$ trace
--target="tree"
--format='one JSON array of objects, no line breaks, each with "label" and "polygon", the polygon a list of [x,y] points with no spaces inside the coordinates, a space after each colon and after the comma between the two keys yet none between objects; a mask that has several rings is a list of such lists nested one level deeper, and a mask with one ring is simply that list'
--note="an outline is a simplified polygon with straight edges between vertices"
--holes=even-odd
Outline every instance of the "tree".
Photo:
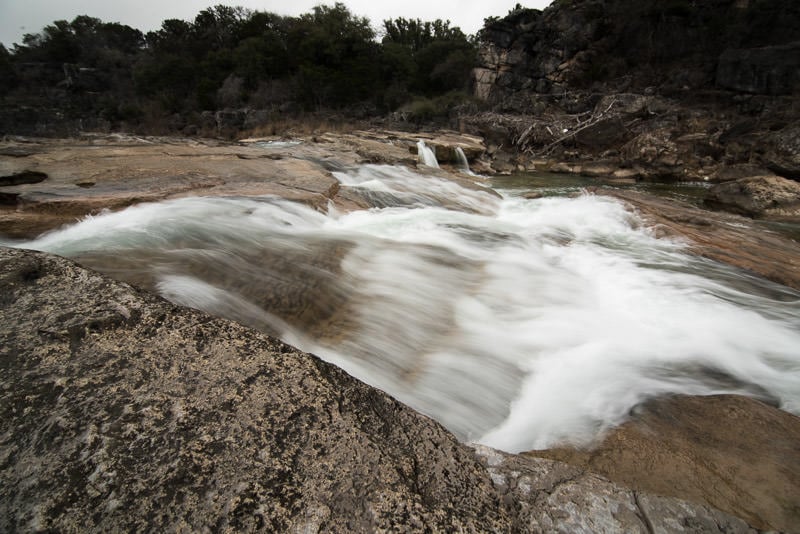
[{"label": "tree", "polygon": [[407,92],[431,96],[452,90],[464,89],[469,82],[470,73],[476,62],[476,50],[474,45],[458,27],[450,27],[450,21],[437,20],[432,22],[424,22],[418,19],[397,18],[383,22],[384,32],[382,41],[383,63],[390,67],[388,81],[396,87],[404,85]]}]

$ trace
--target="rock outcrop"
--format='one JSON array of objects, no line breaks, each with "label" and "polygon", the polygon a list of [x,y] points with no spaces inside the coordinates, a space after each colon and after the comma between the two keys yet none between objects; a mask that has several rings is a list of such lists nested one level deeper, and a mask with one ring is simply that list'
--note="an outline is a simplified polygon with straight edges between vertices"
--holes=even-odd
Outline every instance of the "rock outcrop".
[{"label": "rock outcrop", "polygon": [[667,530],[690,532],[753,532],[744,521],[700,505],[629,490],[559,462],[531,459],[462,445],[440,425],[318,359],[240,325],[177,306],[53,256],[6,248],[0,249],[0,399],[0,531],[114,532],[119,531],[288,531],[305,532],[410,531],[649,532]]},{"label": "rock outcrop", "polygon": [[[7,180],[0,180],[0,234],[6,237],[28,238],[103,210],[117,210],[134,204],[187,196],[243,196],[274,195],[325,210],[331,201],[342,211],[364,206],[359,199],[340,194],[339,183],[330,172],[364,163],[417,165],[417,158],[410,150],[420,138],[428,141],[443,155],[454,155],[454,148],[460,146],[470,160],[479,157],[485,149],[482,140],[471,136],[448,131],[435,135],[374,131],[357,131],[332,135],[325,134],[288,140],[276,138],[247,139],[240,142],[120,135],[91,135],[78,139],[59,140],[16,138],[0,143],[0,174],[7,175]],[[472,181],[441,169],[442,174],[473,188]]]},{"label": "rock outcrop", "polygon": [[715,185],[709,191],[705,199],[705,204],[709,207],[740,214],[750,217],[800,221],[800,183],[777,176],[753,176]]},{"label": "rock outcrop", "polygon": [[632,420],[612,431],[599,446],[591,450],[558,449],[531,453],[536,456],[560,460],[602,475],[627,486],[661,495],[681,496],[724,510],[735,511],[756,527],[797,533],[800,522],[800,448],[800,421],[797,417],[749,398],[730,396],[708,397],[676,397],[654,401],[638,407]]},{"label": "rock outcrop", "polygon": [[487,103],[491,111],[461,120],[509,154],[493,153],[498,169],[552,170],[581,174],[590,162],[600,161],[613,174],[646,181],[707,181],[723,175],[727,166],[751,164],[787,178],[800,179],[796,125],[800,119],[796,100],[800,86],[800,6],[775,0],[752,2],[739,0],[689,1],[576,0],[555,2],[543,11],[519,8],[502,18],[489,20],[480,34],[480,64],[474,72],[475,96]]},{"label": "rock outcrop", "polygon": [[733,265],[762,277],[795,289],[800,289],[800,264],[797,260],[800,255],[800,242],[773,231],[769,231],[755,221],[736,214],[709,211],[695,206],[638,192],[606,188],[597,188],[596,193],[612,196],[625,202],[640,215],[659,237],[669,237],[685,240],[693,253],[721,262]]},{"label": "rock outcrop", "polygon": [[489,20],[481,32],[481,64],[475,73],[477,97],[518,112],[537,102],[537,95],[550,95],[564,100],[564,92],[591,88],[608,93],[627,91],[640,92],[648,88],[663,94],[711,89],[718,87],[759,94],[790,95],[797,90],[798,75],[797,42],[800,38],[800,8],[778,0],[755,2],[728,0],[697,2],[687,0],[630,2],[625,0],[577,0],[555,2],[543,11],[521,8],[513,10],[505,17]]},{"label": "rock outcrop", "polygon": [[765,94],[772,95],[791,94],[800,92],[800,42],[794,42],[789,44],[750,49],[733,49],[727,50],[720,56],[717,68],[716,81],[719,86],[727,89],[756,94]]}]

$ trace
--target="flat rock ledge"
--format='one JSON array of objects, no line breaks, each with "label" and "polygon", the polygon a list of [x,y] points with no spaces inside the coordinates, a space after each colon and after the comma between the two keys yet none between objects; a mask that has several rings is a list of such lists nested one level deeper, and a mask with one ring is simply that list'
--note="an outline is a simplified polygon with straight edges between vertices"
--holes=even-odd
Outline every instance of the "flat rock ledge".
[{"label": "flat rock ledge", "polygon": [[55,256],[0,247],[0,532],[221,532],[246,531],[309,532],[754,532],[744,521],[701,505],[626,489],[576,467],[555,461],[521,456],[461,444],[440,425],[317,358],[240,325],[177,306]]}]

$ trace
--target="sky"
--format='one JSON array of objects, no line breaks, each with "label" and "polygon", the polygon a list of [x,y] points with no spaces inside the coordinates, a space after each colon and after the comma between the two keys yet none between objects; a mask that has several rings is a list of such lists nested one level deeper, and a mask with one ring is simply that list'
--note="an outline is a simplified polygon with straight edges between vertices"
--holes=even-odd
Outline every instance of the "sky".
[{"label": "sky", "polygon": [[[172,18],[192,20],[198,12],[210,6],[221,4],[243,7],[285,15],[297,15],[308,12],[316,5],[325,4],[332,5],[336,0],[236,0],[232,1],[220,0],[0,0],[0,40],[8,49],[15,43],[21,43],[24,33],[39,33],[44,26],[56,20],[70,20],[79,15],[87,15],[98,18],[106,22],[119,22],[146,32],[160,28],[161,21]],[[550,4],[551,0],[495,0],[491,1],[481,0],[343,0],[353,14],[369,18],[376,30],[384,19],[401,17],[428,20],[442,19],[451,21],[451,26],[459,26],[466,34],[472,34],[482,27],[484,18],[491,16],[505,16],[518,2],[525,7],[541,9]]]}]

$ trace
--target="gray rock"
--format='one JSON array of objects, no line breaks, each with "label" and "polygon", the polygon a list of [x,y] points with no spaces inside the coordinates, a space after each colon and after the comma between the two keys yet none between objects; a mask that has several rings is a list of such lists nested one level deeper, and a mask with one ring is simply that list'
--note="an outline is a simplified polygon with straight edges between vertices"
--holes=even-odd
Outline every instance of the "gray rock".
[{"label": "gray rock", "polygon": [[0,531],[212,531],[265,529],[270,531],[471,530],[503,530],[504,514],[488,476],[472,454],[439,425],[316,358],[239,325],[175,306],[60,259],[30,252],[2,249],[0,256],[0,344],[2,355],[2,421],[0,425]]},{"label": "gray rock", "polygon": [[705,199],[705,204],[709,207],[756,218],[793,219],[800,219],[800,183],[777,176],[755,176],[718,184],[710,189]]},{"label": "gray rock", "polygon": [[794,124],[773,133],[767,140],[767,145],[770,147],[765,156],[765,162],[767,167],[775,173],[788,178],[796,180],[800,180],[800,125]]},{"label": "gray rock", "polygon": [[487,468],[496,486],[503,496],[504,502],[516,503],[515,529],[525,532],[568,533],[626,532],[650,533],[655,532],[705,532],[748,533],[755,532],[742,520],[707,507],[700,506],[677,499],[653,496],[620,487],[601,477],[563,463],[550,460],[510,455],[482,446],[476,446],[475,451]]}]

